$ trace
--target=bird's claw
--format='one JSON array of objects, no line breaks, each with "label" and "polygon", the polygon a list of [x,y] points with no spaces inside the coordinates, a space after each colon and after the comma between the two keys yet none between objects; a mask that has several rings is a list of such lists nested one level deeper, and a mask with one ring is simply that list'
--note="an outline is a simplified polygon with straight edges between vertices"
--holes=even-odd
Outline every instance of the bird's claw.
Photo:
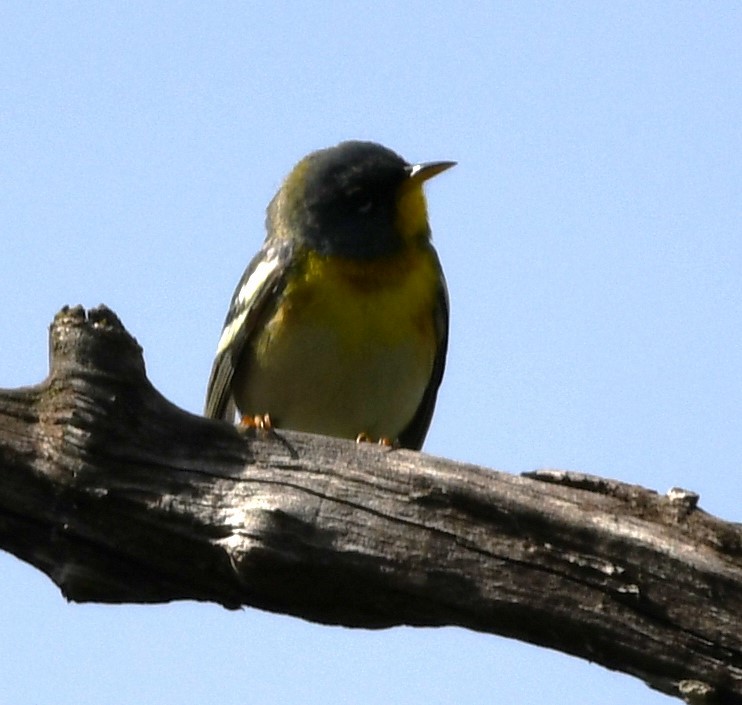
[{"label": "bird's claw", "polygon": [[243,415],[241,418],[238,426],[240,430],[253,430],[266,432],[273,430],[273,425],[269,414],[250,415]]},{"label": "bird's claw", "polygon": [[381,446],[390,448],[395,447],[395,442],[387,437],[381,437],[375,441],[369,434],[365,432],[360,432],[356,437],[356,443],[376,443]]}]

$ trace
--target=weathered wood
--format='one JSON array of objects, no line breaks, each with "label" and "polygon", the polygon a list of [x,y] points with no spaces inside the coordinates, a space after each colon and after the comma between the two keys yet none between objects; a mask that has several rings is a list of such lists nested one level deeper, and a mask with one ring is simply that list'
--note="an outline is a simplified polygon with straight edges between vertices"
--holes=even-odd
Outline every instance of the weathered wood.
[{"label": "weathered wood", "polygon": [[640,678],[661,691],[697,702],[742,703],[742,529],[698,510],[694,494],[679,491],[663,496],[636,486],[575,473],[543,472],[520,477],[415,453],[290,432],[243,435],[228,425],[189,414],[164,399],[147,380],[140,348],[111,311],[103,307],[85,313],[80,307],[60,311],[51,327],[51,373],[45,382],[35,387],[0,391],[0,547],[46,572],[70,601],[159,602],[180,599],[210,600],[231,608],[248,605],[320,622],[372,628],[400,625],[454,625],[505,635],[573,654]]}]

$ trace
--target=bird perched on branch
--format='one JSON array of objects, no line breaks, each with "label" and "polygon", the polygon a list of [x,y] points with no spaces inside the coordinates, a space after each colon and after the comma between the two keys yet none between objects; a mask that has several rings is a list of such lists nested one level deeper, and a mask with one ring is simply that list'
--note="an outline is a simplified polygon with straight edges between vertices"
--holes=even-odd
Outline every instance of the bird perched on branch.
[{"label": "bird perched on branch", "polygon": [[382,440],[419,450],[429,427],[445,365],[449,315],[445,279],[431,240],[423,182],[456,164],[449,161],[411,164],[389,149],[372,142],[350,141],[308,154],[294,167],[267,208],[265,243],[247,267],[234,293],[218,345],[208,385],[205,416],[233,421],[237,412],[245,425],[267,422],[277,427],[340,437]]}]

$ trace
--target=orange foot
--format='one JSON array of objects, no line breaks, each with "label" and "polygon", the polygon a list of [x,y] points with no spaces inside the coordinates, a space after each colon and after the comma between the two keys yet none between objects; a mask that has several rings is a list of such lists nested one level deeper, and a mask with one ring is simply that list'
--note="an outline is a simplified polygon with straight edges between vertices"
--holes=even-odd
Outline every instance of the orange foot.
[{"label": "orange foot", "polygon": [[[356,439],[356,443],[373,443],[374,439],[366,432],[362,432],[357,435]],[[379,446],[380,445],[386,447],[394,447],[394,442],[387,437],[380,437],[377,442]]]},{"label": "orange foot", "polygon": [[273,425],[269,414],[265,414],[259,415],[246,415],[242,416],[238,427],[242,430],[254,429],[260,431],[273,431]]}]

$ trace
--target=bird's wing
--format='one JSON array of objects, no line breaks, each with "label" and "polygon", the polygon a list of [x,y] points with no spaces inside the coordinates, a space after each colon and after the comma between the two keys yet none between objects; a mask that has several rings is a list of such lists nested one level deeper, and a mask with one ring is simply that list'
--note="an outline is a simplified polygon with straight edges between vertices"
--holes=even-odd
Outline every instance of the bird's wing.
[{"label": "bird's wing", "polygon": [[445,280],[439,262],[437,262],[439,273],[440,286],[438,291],[434,315],[437,346],[431,376],[422,398],[421,402],[412,420],[399,436],[398,441],[402,447],[419,450],[422,446],[432,418],[438,391],[444,372],[448,344],[449,310],[448,295]]},{"label": "bird's wing", "polygon": [[266,243],[249,264],[234,292],[218,345],[208,384],[204,414],[208,417],[233,422],[237,411],[232,392],[232,384],[235,368],[263,312],[276,301],[285,284],[287,265],[291,257],[291,243],[270,244]]}]

